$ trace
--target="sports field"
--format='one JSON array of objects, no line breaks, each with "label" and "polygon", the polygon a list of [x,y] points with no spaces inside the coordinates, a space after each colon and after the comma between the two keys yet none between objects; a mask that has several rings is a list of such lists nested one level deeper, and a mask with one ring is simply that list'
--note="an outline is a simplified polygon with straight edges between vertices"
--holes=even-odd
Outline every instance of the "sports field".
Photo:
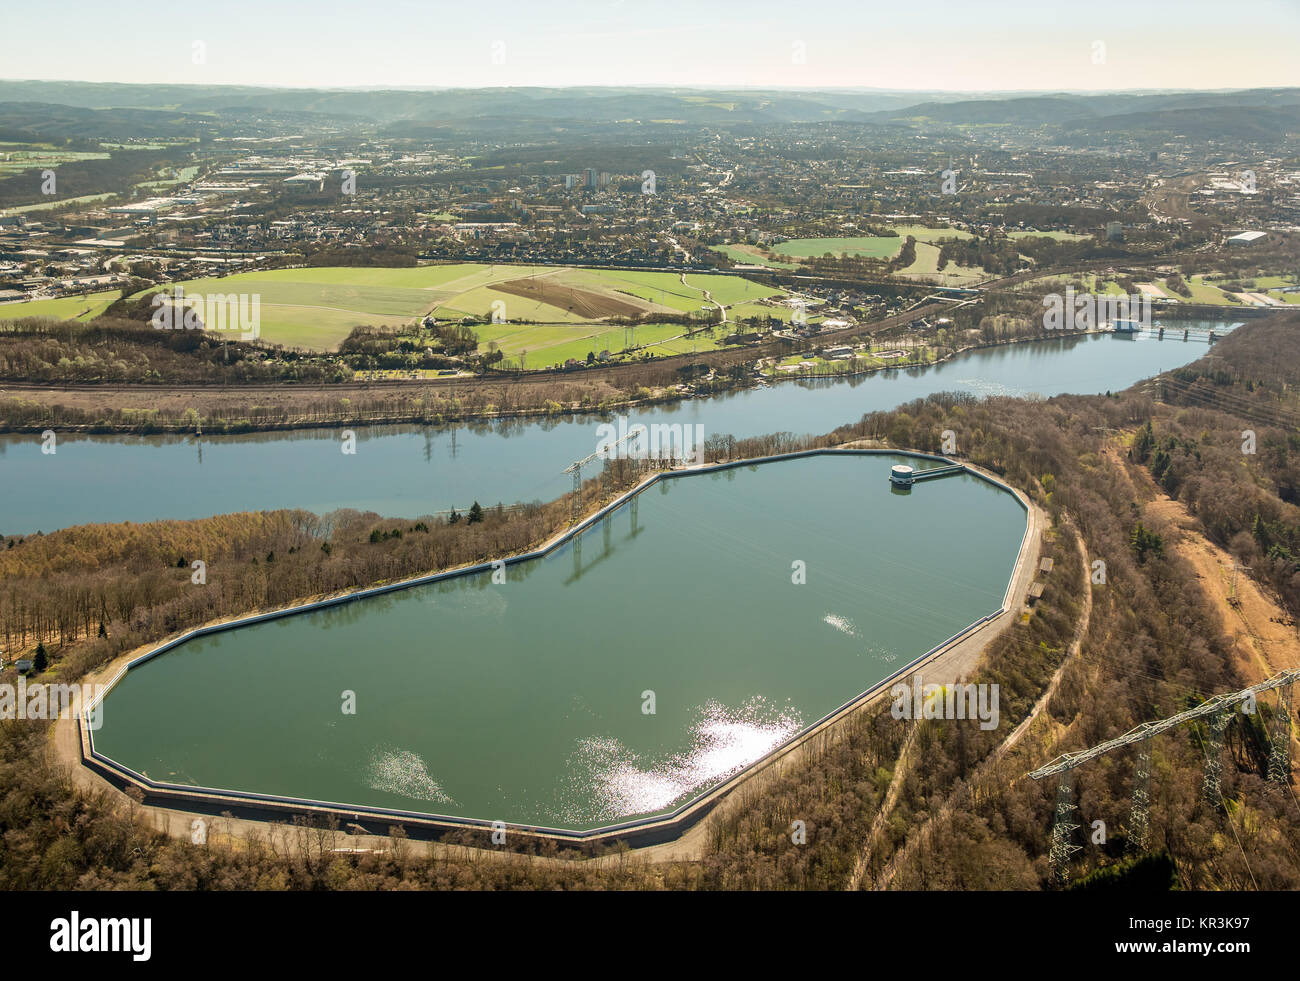
[{"label": "sports field", "polygon": [[838,257],[890,258],[900,251],[905,241],[904,237],[867,236],[863,237],[846,237],[793,239],[773,246],[772,251],[779,255],[801,258],[821,257],[828,253]]}]

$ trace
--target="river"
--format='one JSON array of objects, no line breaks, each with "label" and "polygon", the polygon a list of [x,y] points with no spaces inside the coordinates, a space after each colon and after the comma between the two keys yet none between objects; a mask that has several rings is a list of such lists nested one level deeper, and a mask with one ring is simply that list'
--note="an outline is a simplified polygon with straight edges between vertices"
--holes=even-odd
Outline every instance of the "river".
[{"label": "river", "polygon": [[[3,488],[0,534],[27,533],[92,522],[191,518],[246,510],[302,508],[321,513],[344,507],[410,518],[469,505],[555,499],[572,486],[563,468],[597,449],[599,417],[584,416],[549,420],[516,420],[438,428],[413,426],[358,428],[355,454],[342,453],[341,430],[314,430],[221,437],[126,437],[69,435],[58,437],[54,453],[43,453],[39,434],[0,437],[0,484]],[[1195,360],[1207,352],[1205,341],[1100,334],[975,350],[935,366],[878,372],[840,380],[792,381],[654,408],[652,412],[631,415],[631,422],[699,425],[704,436],[726,434],[745,437],[780,431],[821,434],[864,415],[947,389],[981,395],[1086,394],[1123,390],[1138,381]]]}]

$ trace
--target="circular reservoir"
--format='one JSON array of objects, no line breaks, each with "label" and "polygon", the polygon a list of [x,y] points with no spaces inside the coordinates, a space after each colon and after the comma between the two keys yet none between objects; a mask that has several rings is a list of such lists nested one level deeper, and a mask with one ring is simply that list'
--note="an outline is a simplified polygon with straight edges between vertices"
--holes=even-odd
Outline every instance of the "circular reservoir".
[{"label": "circular reservoir", "polygon": [[481,572],[195,638],[131,668],[107,694],[93,749],[154,782],[581,831],[669,812],[699,796],[978,619],[999,610],[1025,532],[1026,512],[1011,492],[967,473],[924,482],[908,495],[893,495],[885,476],[906,456],[839,454],[813,456],[664,479],[547,556],[508,567],[503,585]]}]

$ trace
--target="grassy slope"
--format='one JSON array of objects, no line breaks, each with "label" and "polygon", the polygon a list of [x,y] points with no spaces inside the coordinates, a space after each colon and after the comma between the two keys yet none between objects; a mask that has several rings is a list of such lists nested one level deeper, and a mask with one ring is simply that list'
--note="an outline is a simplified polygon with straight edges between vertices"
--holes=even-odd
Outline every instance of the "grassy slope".
[{"label": "grassy slope", "polygon": [[71,319],[86,320],[99,315],[120,295],[118,291],[114,290],[83,295],[0,305],[0,320],[17,319],[24,317],[48,317],[60,319]]}]

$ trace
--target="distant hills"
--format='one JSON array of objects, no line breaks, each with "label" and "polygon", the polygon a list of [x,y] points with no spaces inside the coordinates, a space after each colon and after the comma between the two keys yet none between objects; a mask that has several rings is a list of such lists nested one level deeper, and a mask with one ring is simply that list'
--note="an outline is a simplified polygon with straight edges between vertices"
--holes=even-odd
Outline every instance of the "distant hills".
[{"label": "distant hills", "polygon": [[194,135],[216,128],[213,118],[171,110],[156,110],[129,108],[92,109],[55,103],[53,102],[0,102],[0,139],[21,141],[41,139],[85,138],[109,139],[124,135],[141,138],[175,136],[179,134]]},{"label": "distant hills", "polygon": [[161,136],[181,130],[196,134],[232,122],[293,121],[377,125],[387,134],[416,136],[471,128],[484,132],[512,127],[652,125],[734,126],[832,121],[888,126],[933,124],[1055,126],[1077,133],[1128,131],[1249,139],[1300,131],[1300,89],[1262,89],[1222,92],[967,94],[917,91],[751,90],[738,91],[644,88],[504,88],[431,90],[287,89],[228,86],[141,85],[0,80],[0,130],[60,136]]},{"label": "distant hills", "polygon": [[1230,92],[1078,95],[1052,95],[922,103],[887,112],[872,114],[870,118],[897,121],[921,120],[958,125],[1057,125],[1073,131],[1177,134],[1195,138],[1228,138],[1249,139],[1274,138],[1287,133],[1300,133],[1300,89],[1265,89]]}]

